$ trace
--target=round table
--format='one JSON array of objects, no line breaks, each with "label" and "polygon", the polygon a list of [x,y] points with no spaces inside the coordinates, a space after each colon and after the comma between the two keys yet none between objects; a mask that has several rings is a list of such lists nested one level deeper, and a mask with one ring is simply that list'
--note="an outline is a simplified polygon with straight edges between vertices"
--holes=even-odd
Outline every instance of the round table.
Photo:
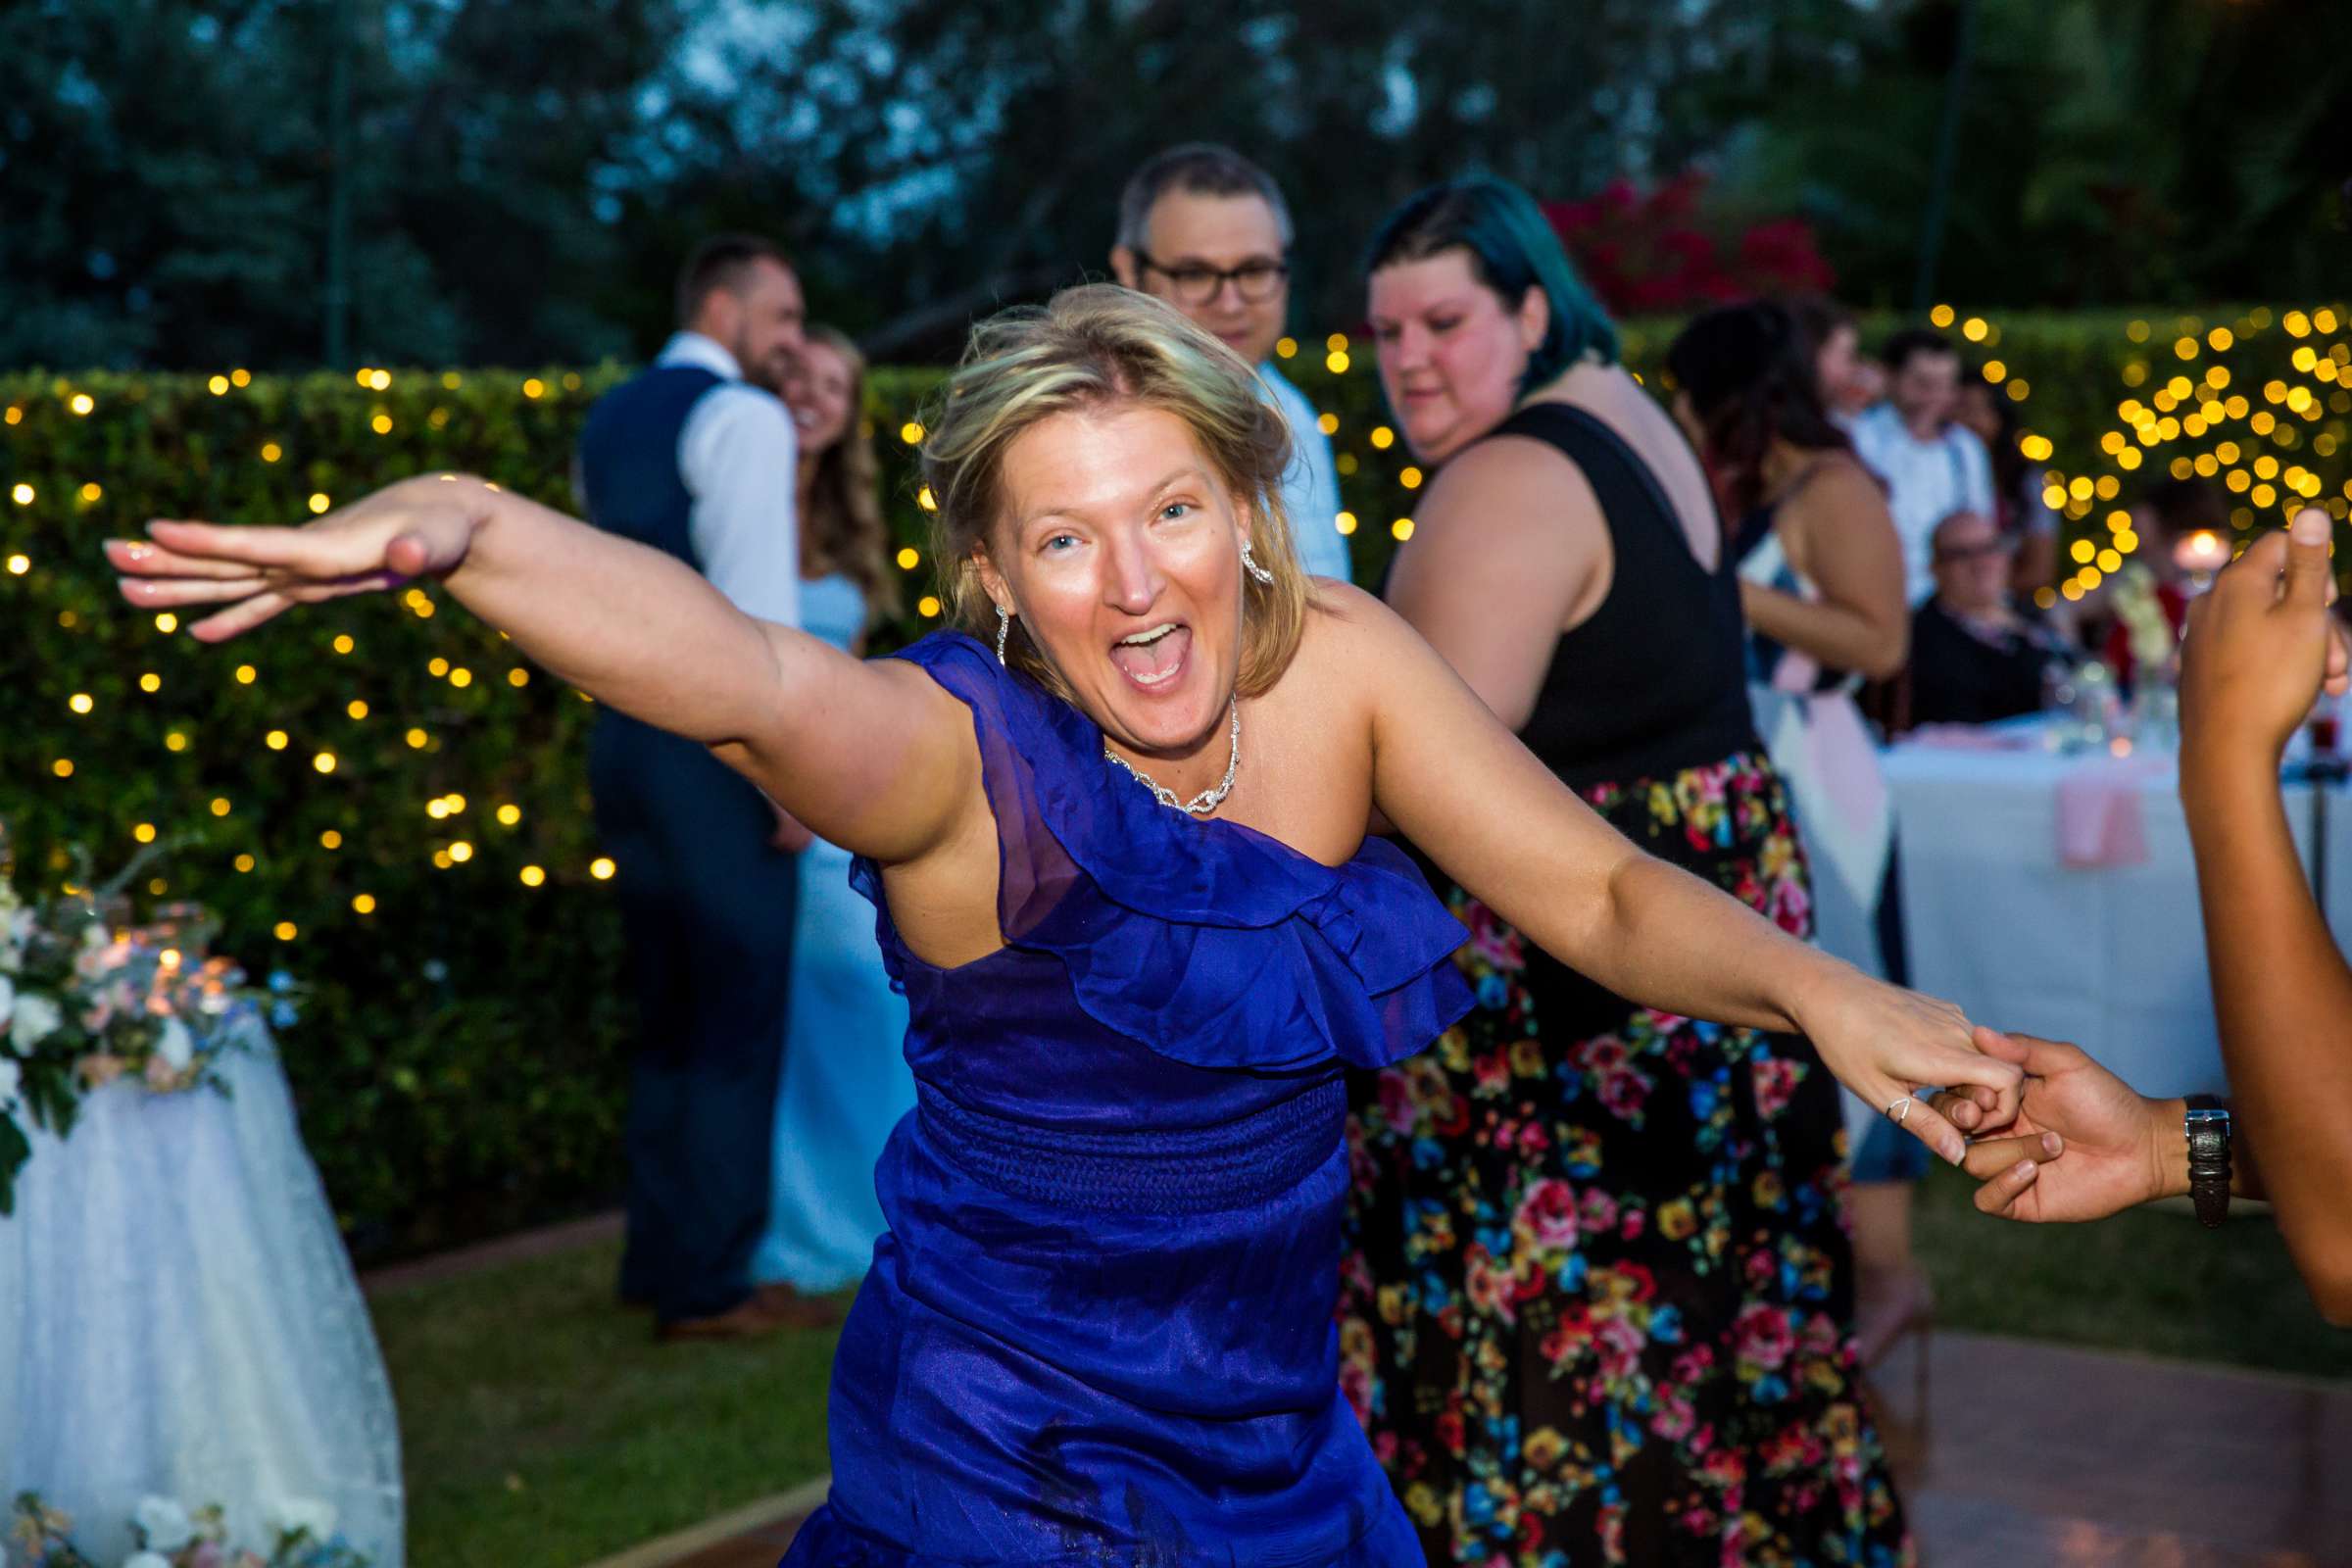
[{"label": "round table", "polygon": [[36,1133],[12,1216],[0,1219],[0,1500],[30,1490],[74,1516],[74,1541],[98,1562],[117,1562],[132,1548],[126,1519],[144,1495],[167,1494],[189,1508],[224,1504],[232,1544],[267,1549],[265,1518],[283,1501],[325,1501],[336,1508],[340,1533],[379,1568],[401,1566],[403,1495],[394,1402],[368,1314],[318,1176],[302,1144],[283,1073],[266,1029],[252,1020],[236,1025],[240,1048],[218,1058],[229,1095],[204,1089],[159,1096],[120,1081],[88,1096],[68,1138]]},{"label": "round table", "polygon": [[[1955,1002],[1980,1023],[2076,1043],[2142,1093],[2166,1096],[2227,1089],[2211,1002],[2196,878],[2172,752],[2142,747],[2122,758],[2105,748],[2063,755],[2049,746],[2046,726],[2036,719],[1965,734],[1929,735],[1899,744],[1884,757],[1894,803],[1902,907],[1913,987]],[[2297,768],[2282,787],[2298,854],[2313,866],[2314,808],[2332,811],[2326,880],[2331,914],[2352,914],[2352,818],[2338,787],[2316,796]],[[2081,831],[2086,800],[2112,813],[2104,846]],[[2061,831],[2076,828],[2070,864]]]}]

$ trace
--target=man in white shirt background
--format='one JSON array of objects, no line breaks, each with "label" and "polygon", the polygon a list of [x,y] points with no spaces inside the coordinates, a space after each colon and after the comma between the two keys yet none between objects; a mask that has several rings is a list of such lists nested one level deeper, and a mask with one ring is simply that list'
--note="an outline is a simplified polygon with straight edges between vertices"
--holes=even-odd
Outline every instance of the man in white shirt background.
[{"label": "man in white shirt background", "polygon": [[[777,815],[760,792],[699,746],[606,709],[591,741],[590,770],[600,843],[614,861],[629,976],[639,1016],[625,1137],[629,1173],[621,1298],[654,1307],[662,1338],[739,1338],[832,1317],[828,1304],[751,1283],[750,1267],[769,1207],[773,1113],[781,1062],[798,877],[793,856],[777,847]],[[795,522],[796,427],[781,402],[744,379],[748,370],[778,382],[801,341],[804,309],[800,284],[785,255],[768,240],[732,234],[704,242],[680,273],[677,330],[650,368],[598,400],[583,428],[576,470],[585,514],[595,524],[687,563],[749,614],[797,625],[800,573]]]},{"label": "man in white shirt background", "polygon": [[1887,487],[1889,509],[1902,543],[1908,604],[1920,605],[1935,592],[1933,537],[1937,526],[1958,512],[1995,515],[1990,459],[1979,435],[1955,420],[1962,365],[1957,347],[1944,335],[1926,329],[1906,329],[1889,339],[1882,355],[1888,377],[1888,399],[1861,415],[1850,432],[1858,457]]},{"label": "man in white shirt background", "polygon": [[1280,188],[1264,171],[1230,149],[1213,143],[1188,143],[1164,150],[1132,173],[1120,198],[1117,236],[1109,260],[1120,284],[1161,298],[1256,366],[1270,401],[1283,416],[1293,437],[1294,459],[1282,484],[1282,500],[1298,554],[1307,572],[1347,580],[1351,574],[1348,542],[1337,530],[1340,502],[1335,459],[1312,405],[1270,363],[1287,317],[1292,220]]}]

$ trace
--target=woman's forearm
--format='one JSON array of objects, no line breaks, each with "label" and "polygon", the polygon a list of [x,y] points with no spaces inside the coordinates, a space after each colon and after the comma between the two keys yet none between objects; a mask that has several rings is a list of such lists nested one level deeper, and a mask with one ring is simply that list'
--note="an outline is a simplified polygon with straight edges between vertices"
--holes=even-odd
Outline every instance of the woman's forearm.
[{"label": "woman's forearm", "polygon": [[1775,588],[1743,583],[1742,602],[1752,628],[1811,658],[1828,669],[1854,672],[1877,680],[1900,670],[1907,653],[1908,627],[1899,620],[1886,622],[1854,608],[1827,600],[1807,600]]},{"label": "woman's forearm", "polygon": [[1607,881],[1604,906],[1568,962],[1608,989],[1659,1010],[1730,1024],[1785,1032],[1800,1032],[1804,997],[1851,968],[1784,932],[1741,903],[1689,872],[1646,856],[1635,856],[1617,867]]}]

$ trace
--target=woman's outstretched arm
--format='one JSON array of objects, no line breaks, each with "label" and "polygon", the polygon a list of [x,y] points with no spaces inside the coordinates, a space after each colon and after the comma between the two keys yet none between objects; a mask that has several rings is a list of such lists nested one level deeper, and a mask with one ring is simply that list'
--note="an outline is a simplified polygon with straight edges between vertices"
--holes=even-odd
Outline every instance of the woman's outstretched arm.
[{"label": "woman's outstretched arm", "polygon": [[[1380,810],[1461,885],[1562,962],[1637,1003],[1683,1015],[1809,1036],[1837,1077],[1880,1106],[1926,1086],[1974,1086],[1984,1108],[2002,1118],[2014,1113],[2021,1073],[1974,1049],[1967,1020],[1951,1004],[1881,984],[1787,934],[1719,889],[1637,850],[1545,769],[1407,625],[1367,596],[1348,595],[1337,603],[1347,621],[1345,656],[1376,692],[1372,721],[1374,799]],[[1915,1102],[1903,1125],[1955,1164],[1962,1154],[1962,1135],[1941,1115]]]},{"label": "woman's outstretched arm", "polygon": [[398,483],[302,527],[236,527],[166,520],[150,525],[151,542],[116,541],[107,546],[128,601],[146,608],[224,605],[191,629],[209,643],[243,634],[293,607],[436,576],[461,603],[553,673],[618,710],[710,747],[814,832],[886,862],[914,858],[947,837],[974,798],[976,756],[961,707],[910,665],[861,663],[808,635],[748,617],[682,563],[469,477],[429,475]]}]

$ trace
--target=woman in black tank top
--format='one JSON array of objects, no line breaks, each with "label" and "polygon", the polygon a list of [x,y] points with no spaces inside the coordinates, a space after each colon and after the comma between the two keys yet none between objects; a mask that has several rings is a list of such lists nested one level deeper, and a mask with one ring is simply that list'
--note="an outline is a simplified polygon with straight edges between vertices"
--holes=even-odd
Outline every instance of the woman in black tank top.
[{"label": "woman in black tank top", "polygon": [[[1431,1052],[1354,1084],[1350,1252],[1343,1269],[1342,1374],[1433,1562],[1715,1564],[1728,1560],[1901,1564],[1912,1552],[1883,1449],[1859,1399],[1851,1351],[1851,1257],[1843,1223],[1838,1086],[1806,1042],[1642,1010],[1553,962],[1456,887],[1448,899],[1474,937],[1458,956],[1480,1004]],[[1418,457],[1445,465],[1389,595],[1552,770],[1642,848],[1714,881],[1799,935],[1811,919],[1805,868],[1786,801],[1749,717],[1736,574],[1721,559],[1700,560],[1675,505],[1712,510],[1702,473],[1669,421],[1615,363],[1615,335],[1525,194],[1483,179],[1425,191],[1390,220],[1372,248],[1372,320],[1390,399]],[[1675,460],[1663,474],[1641,456],[1626,432]]]}]

